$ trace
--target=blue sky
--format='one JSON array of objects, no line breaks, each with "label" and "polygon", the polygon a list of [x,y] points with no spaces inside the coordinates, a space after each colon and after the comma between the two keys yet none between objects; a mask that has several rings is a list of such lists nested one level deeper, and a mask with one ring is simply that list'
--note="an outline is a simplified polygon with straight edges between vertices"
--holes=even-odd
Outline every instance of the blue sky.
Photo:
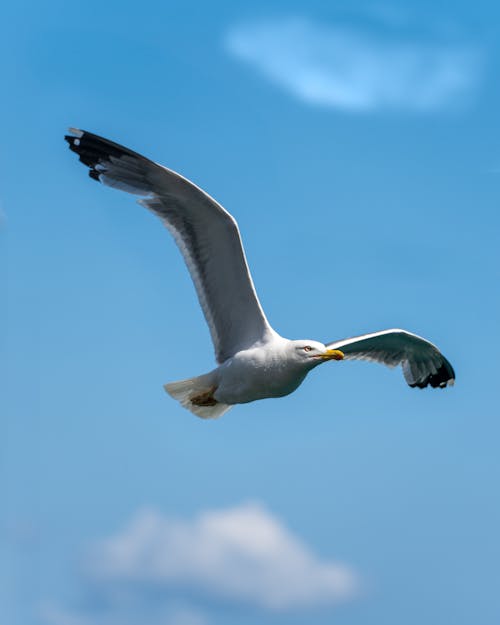
[{"label": "blue sky", "polygon": [[[500,524],[497,387],[500,147],[498,139],[500,10],[493,2],[396,3],[240,2],[90,2],[15,3],[0,9],[0,60],[3,75],[0,208],[1,270],[5,305],[0,308],[2,369],[0,622],[12,625],[162,625],[401,624],[441,623],[495,625],[500,621],[499,582]],[[168,232],[128,196],[93,183],[61,139],[70,124],[105,135],[183,173],[216,197],[238,220],[258,293],[271,323],[284,337],[329,340],[390,327],[404,327],[435,341],[455,366],[458,381],[454,389],[417,391],[407,388],[400,372],[364,363],[333,363],[316,370],[293,396],[236,407],[218,422],[202,422],[173,402],[163,391],[162,383],[203,373],[213,366],[212,345],[187,272]]]}]

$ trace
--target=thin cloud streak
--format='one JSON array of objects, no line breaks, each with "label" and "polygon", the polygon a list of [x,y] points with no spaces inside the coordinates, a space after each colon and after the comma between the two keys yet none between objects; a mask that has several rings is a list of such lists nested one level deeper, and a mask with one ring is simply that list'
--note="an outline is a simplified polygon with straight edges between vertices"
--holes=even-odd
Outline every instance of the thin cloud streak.
[{"label": "thin cloud streak", "polygon": [[325,27],[304,19],[292,18],[248,23],[233,27],[226,35],[225,46],[232,56],[253,66],[269,79],[306,103],[351,112],[363,113],[384,110],[395,110],[422,113],[463,105],[477,88],[481,71],[481,54],[469,46],[446,43],[392,40],[346,27]]},{"label": "thin cloud streak", "polygon": [[91,615],[82,614],[77,611],[71,611],[54,604],[43,604],[39,610],[39,617],[45,625],[144,625],[145,621],[149,625],[211,625],[204,615],[198,611],[185,607],[168,607],[159,614],[151,614],[145,606],[130,606],[125,599],[120,606],[115,603],[110,610],[99,613],[94,610]]}]

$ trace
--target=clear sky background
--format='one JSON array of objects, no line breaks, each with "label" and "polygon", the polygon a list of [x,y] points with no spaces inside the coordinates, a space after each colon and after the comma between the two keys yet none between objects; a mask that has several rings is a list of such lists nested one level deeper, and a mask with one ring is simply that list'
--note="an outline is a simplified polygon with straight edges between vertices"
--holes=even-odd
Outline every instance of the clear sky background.
[{"label": "clear sky background", "polygon": [[[2,72],[0,167],[2,323],[1,402],[0,622],[9,625],[317,625],[497,625],[500,621],[500,545],[498,372],[500,141],[500,10],[496,2],[301,2],[87,2],[5,2],[0,12],[0,64]],[[207,372],[213,365],[212,345],[188,273],[168,232],[130,197],[94,183],[62,140],[70,124],[102,134],[183,173],[219,200],[238,219],[259,296],[273,326],[286,337],[327,340],[400,326],[435,341],[457,369],[457,386],[444,391],[408,389],[400,372],[365,363],[331,363],[316,370],[293,396],[237,407],[217,422],[202,422],[164,394],[162,383]]]}]

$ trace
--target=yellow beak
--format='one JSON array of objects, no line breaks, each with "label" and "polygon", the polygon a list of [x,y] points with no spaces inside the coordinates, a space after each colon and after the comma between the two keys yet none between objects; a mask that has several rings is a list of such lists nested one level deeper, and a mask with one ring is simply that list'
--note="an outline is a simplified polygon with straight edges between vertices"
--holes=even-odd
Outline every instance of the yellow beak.
[{"label": "yellow beak", "polygon": [[344,354],[342,351],[334,349],[329,349],[324,352],[324,353],[320,355],[320,358],[324,360],[343,360],[344,358]]}]

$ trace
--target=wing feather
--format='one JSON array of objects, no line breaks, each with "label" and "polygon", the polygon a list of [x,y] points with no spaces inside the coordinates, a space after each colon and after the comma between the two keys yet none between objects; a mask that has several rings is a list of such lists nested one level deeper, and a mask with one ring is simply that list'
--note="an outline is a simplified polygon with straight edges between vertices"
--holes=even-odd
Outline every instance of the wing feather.
[{"label": "wing feather", "polygon": [[345,360],[366,360],[380,363],[393,368],[401,363],[404,376],[409,386],[423,388],[429,386],[442,388],[453,385],[456,377],[452,366],[435,345],[416,335],[401,329],[391,329],[369,334],[345,339],[328,344],[326,348],[342,350]]},{"label": "wing feather", "polygon": [[90,167],[89,176],[106,185],[143,197],[139,203],[157,215],[172,234],[184,258],[194,283],[200,303],[209,327],[214,345],[217,360],[220,364],[238,351],[265,340],[274,333],[265,316],[257,296],[245,256],[237,223],[233,217],[211,197],[195,185],[175,172],[164,167],[127,148],[86,131],[71,129],[72,134],[65,137],[71,150],[77,153],[82,163]]}]

